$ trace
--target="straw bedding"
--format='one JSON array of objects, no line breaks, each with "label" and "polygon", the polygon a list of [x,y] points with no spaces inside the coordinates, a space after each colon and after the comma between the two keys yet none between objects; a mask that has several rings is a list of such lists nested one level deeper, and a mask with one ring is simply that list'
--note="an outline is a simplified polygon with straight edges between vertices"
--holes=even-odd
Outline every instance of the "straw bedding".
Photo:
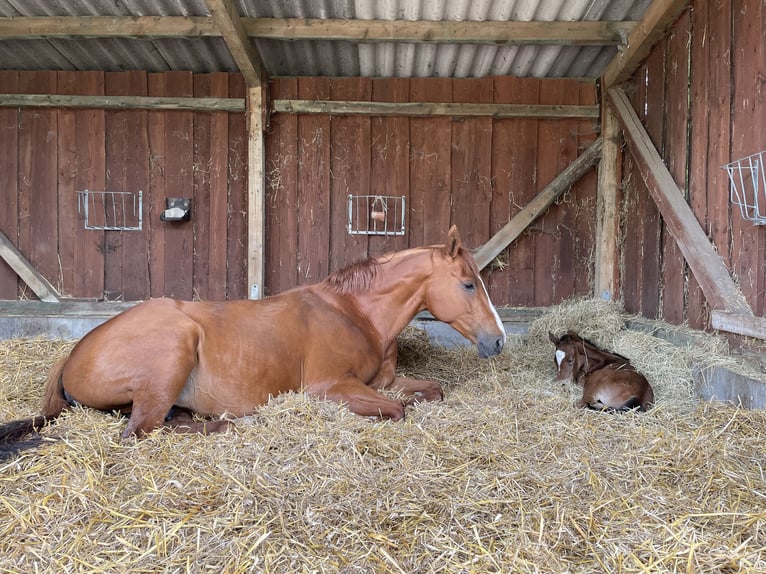
[{"label": "straw bedding", "polygon": [[[409,407],[405,422],[371,422],[334,404],[294,394],[277,397],[226,435],[192,436],[158,432],[141,441],[118,439],[125,422],[111,415],[80,409],[66,413],[45,431],[42,447],[0,464],[0,571],[5,572],[626,572],[734,572],[766,569],[766,487],[762,452],[766,431],[765,413],[697,402],[692,387],[689,361],[729,361],[720,342],[711,336],[707,348],[679,349],[646,334],[626,331],[619,308],[587,299],[552,308],[531,327],[529,336],[512,340],[499,358],[481,362],[474,350],[430,348],[423,333],[408,329],[400,340],[402,373],[437,379],[445,384],[445,401]],[[569,327],[632,358],[655,388],[658,406],[647,414],[610,415],[572,408],[578,391],[556,383],[548,331],[560,334]],[[46,371],[73,343],[41,340],[16,340],[0,343],[0,421],[36,413]]]}]

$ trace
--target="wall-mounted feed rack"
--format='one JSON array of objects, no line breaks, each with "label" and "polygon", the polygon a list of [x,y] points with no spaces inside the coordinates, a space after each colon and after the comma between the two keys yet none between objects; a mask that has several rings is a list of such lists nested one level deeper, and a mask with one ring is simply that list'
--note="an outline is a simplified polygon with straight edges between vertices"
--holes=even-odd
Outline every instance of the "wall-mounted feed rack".
[{"label": "wall-mounted feed rack", "polygon": [[348,233],[352,235],[405,235],[405,196],[359,195],[348,195]]},{"label": "wall-mounted feed rack", "polygon": [[83,190],[78,192],[78,212],[84,216],[84,228],[90,230],[107,230],[134,231],[142,229],[142,191],[130,192],[98,191]]},{"label": "wall-mounted feed rack", "polygon": [[730,184],[730,199],[732,203],[738,206],[742,217],[756,225],[766,225],[766,169],[766,150],[753,154],[722,166],[728,173]]}]

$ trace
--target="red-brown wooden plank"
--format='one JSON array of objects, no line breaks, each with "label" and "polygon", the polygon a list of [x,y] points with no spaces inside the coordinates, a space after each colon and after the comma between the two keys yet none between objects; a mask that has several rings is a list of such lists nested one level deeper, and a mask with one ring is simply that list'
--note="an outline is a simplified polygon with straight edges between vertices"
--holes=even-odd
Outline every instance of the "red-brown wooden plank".
[{"label": "red-brown wooden plank", "polygon": [[[192,203],[193,210],[192,221],[194,248],[192,257],[193,265],[192,282],[194,299],[209,300],[211,277],[210,271],[211,225],[210,203],[212,162],[211,153],[211,126],[213,114],[209,112],[194,112],[193,117],[193,167],[192,174],[193,180]],[[195,74],[193,78],[193,93],[195,98],[210,97],[211,93],[212,74]]]},{"label": "red-brown wooden plank", "polygon": [[[147,115],[149,152],[149,182],[143,198],[145,209],[147,216],[144,225],[151,247],[148,253],[151,283],[150,288],[152,297],[162,297],[167,294],[165,269],[166,265],[165,235],[166,227],[158,218],[165,208],[167,193],[166,180],[168,151],[166,147],[167,115],[163,110],[149,110]],[[165,95],[167,78],[166,74],[158,73],[148,75],[148,94],[157,97]]]},{"label": "red-brown wooden plank", "polygon": [[[732,108],[731,147],[731,159],[736,160],[766,149],[766,96],[762,80],[766,75],[766,48],[764,40],[766,33],[766,11],[761,0],[749,0],[739,3],[732,3],[733,12],[732,27],[733,50],[732,55],[733,78],[735,96]],[[732,252],[734,263],[732,270],[737,279],[741,290],[756,315],[763,316],[766,304],[766,234],[761,227],[754,227],[752,223],[741,218],[737,209],[732,215]]]},{"label": "red-brown wooden plank", "polygon": [[[19,249],[37,270],[58,290],[62,286],[58,263],[57,174],[57,145],[55,136],[57,129],[57,115],[55,110],[50,108],[26,108],[20,110],[19,127],[19,170],[18,177],[19,211]],[[20,72],[18,88],[21,93],[56,93],[56,72]]]},{"label": "red-brown wooden plank", "polygon": [[[405,196],[405,203],[409,203],[410,136],[409,131],[410,117],[373,117],[371,121],[370,193],[374,195],[391,196]],[[409,97],[409,79],[403,78],[372,79],[372,101],[407,102]],[[406,236],[369,236],[369,256],[375,256],[405,248],[408,242]]]},{"label": "red-brown wooden plank", "polygon": [[[664,157],[669,170],[679,187],[685,190],[686,184],[688,83],[688,47],[690,18],[687,10],[673,26],[667,40],[667,71],[665,104],[666,108],[665,142]],[[662,225],[662,319],[679,325],[685,321],[685,277],[686,265],[680,250],[666,226]],[[704,187],[695,191],[706,193]]]},{"label": "red-brown wooden plank", "polygon": [[[537,154],[538,120],[525,118],[496,120],[493,129],[493,175],[495,191],[492,212],[493,216],[498,216],[493,234],[514,217],[537,193]],[[535,242],[536,233],[528,229],[508,247],[506,258],[499,259],[507,264],[506,269],[494,271],[489,275],[490,293],[496,304],[519,306],[531,306],[535,304],[534,296]],[[540,81],[534,78],[500,77],[495,79],[495,99],[496,103],[539,104]],[[497,210],[502,204],[507,204],[507,210]]]},{"label": "red-brown wooden plank", "polygon": [[[0,166],[0,173],[4,174],[3,183],[0,187],[0,230],[14,245],[18,246],[18,179],[16,175],[18,167],[18,131],[19,111],[15,108],[0,108]],[[18,296],[18,281],[16,273],[0,257],[0,299],[7,300],[16,300]],[[0,83],[6,93],[15,93],[18,89],[18,71],[0,71]]]},{"label": "red-brown wooden plank", "polygon": [[[107,168],[106,189],[112,191],[145,192],[149,182],[149,168],[150,154],[147,130],[147,112],[143,110],[109,110],[106,114],[106,164]],[[149,273],[149,239],[150,229],[145,226],[143,231],[106,231],[104,248],[105,254],[105,296],[110,299],[122,299],[127,301],[142,300],[150,296]],[[105,95],[147,95],[147,77],[144,72],[130,71],[107,73],[105,80]],[[146,225],[150,215],[145,204],[142,216]]]},{"label": "red-brown wooden plank", "polygon": [[[84,228],[84,216],[80,211],[78,192],[86,190],[100,191],[105,189],[106,168],[105,163],[105,111],[101,109],[84,109],[68,110],[58,109],[59,180],[59,247],[61,264],[64,280],[64,291],[78,298],[103,298],[104,280],[104,232],[99,230],[88,230]],[[58,72],[58,93],[68,95],[104,95],[104,74],[100,72]]]},{"label": "red-brown wooden plank", "polygon": [[[409,246],[414,247],[441,243],[445,241],[450,222],[451,142],[451,119],[447,117],[431,117],[429,118],[412,118],[410,122],[410,203],[408,209]],[[410,101],[452,102],[452,81],[447,78],[410,79]]]},{"label": "red-brown wooden plank", "polygon": [[[192,198],[193,186],[193,112],[185,110],[167,111],[165,139],[166,157],[166,198]],[[165,295],[186,300],[192,299],[193,251],[193,225],[189,222],[164,222],[160,221],[159,225],[165,227]],[[194,91],[191,72],[166,72],[165,95],[171,97],[191,97]],[[192,203],[192,219],[196,208]]]},{"label": "red-brown wooden plank", "polygon": [[[461,232],[461,238],[468,247],[475,248],[486,242],[490,237],[490,209],[492,197],[492,177],[491,170],[492,148],[492,119],[488,117],[473,118],[453,118],[452,127],[451,155],[452,159],[451,179],[452,199],[452,223],[457,225]],[[460,103],[491,103],[494,97],[492,77],[481,79],[454,79],[453,84],[453,101]]]},{"label": "red-brown wooden plank", "polygon": [[[595,264],[590,258],[595,251],[595,242],[597,214],[598,171],[594,168],[585,173],[572,187],[571,194],[576,205],[574,216],[572,239],[573,239],[574,285],[571,296],[592,296],[595,290],[591,280],[595,275]],[[578,120],[574,126],[577,131],[577,156],[596,141],[600,128],[598,122],[593,120]],[[578,84],[579,105],[598,105],[595,83],[582,82]],[[616,258],[617,254],[612,253],[607,256]]]},{"label": "red-brown wooden plank", "polygon": [[[228,159],[229,203],[228,233],[227,242],[228,247],[227,290],[226,298],[230,300],[237,299],[244,299],[248,297],[247,266],[247,168],[248,146],[245,114],[229,114],[229,155]],[[239,74],[232,74],[229,78],[229,98],[244,98],[247,93],[243,77]]]},{"label": "red-brown wooden plank", "polygon": [[[328,250],[329,252],[330,190],[329,168],[330,164],[330,117],[326,115],[303,115],[298,118],[298,210],[299,214],[298,231],[298,251],[299,255],[297,285],[313,283],[325,278],[329,271]],[[298,95],[300,99],[322,100],[330,98],[330,84],[328,78],[299,78],[298,83]]]},{"label": "red-brown wooden plank", "polygon": [[[330,272],[368,256],[368,237],[364,235],[350,235],[347,229],[349,195],[368,195],[370,191],[370,163],[371,121],[370,117],[352,116],[333,116],[331,120],[331,135],[330,184],[331,200],[330,243]],[[338,78],[331,81],[331,96],[333,100],[370,101],[372,92],[372,81],[368,78]]]},{"label": "red-brown wooden plank", "polygon": [[[709,3],[694,10],[691,16],[696,20],[693,24],[692,62],[693,66],[692,77],[694,98],[692,104],[692,167],[690,189],[693,208],[698,219],[706,222],[706,230],[716,249],[728,268],[732,270],[731,251],[731,211],[728,178],[721,166],[730,160],[729,149],[731,118],[731,30],[732,4],[730,0],[721,0],[716,3]],[[688,275],[687,317],[690,327],[701,328],[709,324],[709,309],[696,277]]]},{"label": "red-brown wooden plank", "polygon": [[[297,114],[274,114],[271,119],[271,123],[266,142],[266,173],[267,181],[266,220],[267,224],[266,259],[266,293],[272,295],[296,286],[298,259],[298,210],[297,187],[298,119]],[[276,99],[297,99],[297,78],[281,78],[273,80],[270,89],[271,96]]]}]

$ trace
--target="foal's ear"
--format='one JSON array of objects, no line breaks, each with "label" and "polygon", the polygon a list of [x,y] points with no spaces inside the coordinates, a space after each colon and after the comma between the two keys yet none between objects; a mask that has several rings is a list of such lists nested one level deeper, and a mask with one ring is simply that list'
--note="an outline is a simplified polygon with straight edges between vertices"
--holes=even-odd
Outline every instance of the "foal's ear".
[{"label": "foal's ear", "polygon": [[462,242],[456,225],[452,225],[448,232],[448,236],[446,246],[446,250],[449,257],[454,258],[457,256],[462,246]]},{"label": "foal's ear", "polygon": [[557,345],[560,341],[553,333],[549,331],[549,340],[555,345]]}]

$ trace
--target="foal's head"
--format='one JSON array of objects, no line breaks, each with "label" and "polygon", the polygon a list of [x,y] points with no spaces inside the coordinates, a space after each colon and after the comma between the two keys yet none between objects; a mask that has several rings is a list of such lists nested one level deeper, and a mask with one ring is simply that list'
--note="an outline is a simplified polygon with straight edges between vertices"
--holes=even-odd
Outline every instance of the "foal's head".
[{"label": "foal's head", "polygon": [[563,381],[576,382],[577,375],[581,369],[586,358],[583,339],[571,331],[559,338],[549,332],[549,338],[556,348],[554,358],[557,369],[557,379]]},{"label": "foal's head", "polygon": [[449,231],[446,245],[435,250],[433,258],[434,270],[426,285],[426,307],[437,319],[450,325],[477,346],[479,355],[484,358],[500,354],[506,339],[504,327],[495,308],[491,302],[475,261],[469,251],[463,247],[457,227],[453,225]]}]

